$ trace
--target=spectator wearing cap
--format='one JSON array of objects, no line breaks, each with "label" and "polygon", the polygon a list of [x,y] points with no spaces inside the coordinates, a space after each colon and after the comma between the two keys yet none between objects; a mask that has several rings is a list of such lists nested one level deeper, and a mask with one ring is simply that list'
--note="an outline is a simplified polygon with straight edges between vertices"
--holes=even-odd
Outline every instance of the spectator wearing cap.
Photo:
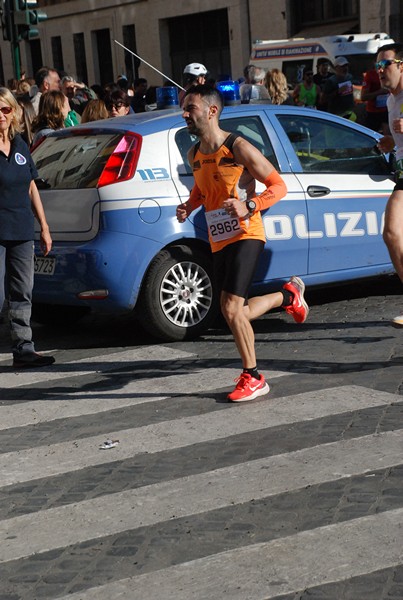
[{"label": "spectator wearing cap", "polygon": [[323,100],[327,107],[328,112],[354,120],[356,117],[354,110],[355,107],[353,91],[352,76],[349,72],[349,64],[347,59],[342,56],[338,56],[334,62],[335,74],[330,77],[326,82],[323,89]]},{"label": "spectator wearing cap", "polygon": [[186,65],[183,72],[183,82],[184,90],[180,90],[179,99],[180,106],[182,106],[185,95],[188,89],[196,85],[205,84],[206,80],[206,76],[208,72],[206,68],[203,64],[199,63],[191,63]]}]

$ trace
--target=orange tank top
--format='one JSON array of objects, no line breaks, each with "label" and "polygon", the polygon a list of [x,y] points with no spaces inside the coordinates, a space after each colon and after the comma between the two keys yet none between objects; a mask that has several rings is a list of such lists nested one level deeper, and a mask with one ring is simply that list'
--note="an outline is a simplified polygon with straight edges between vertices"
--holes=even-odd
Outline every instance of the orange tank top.
[{"label": "orange tank top", "polygon": [[263,222],[259,211],[249,218],[241,220],[234,219],[226,215],[222,209],[224,201],[230,198],[236,198],[245,201],[255,197],[255,180],[244,166],[236,163],[232,150],[233,144],[238,135],[230,134],[222,145],[214,154],[202,154],[199,149],[199,143],[195,146],[193,162],[193,172],[196,183],[201,193],[202,202],[205,208],[210,242],[212,251],[216,252],[231,243],[245,239],[255,239],[265,241],[265,235]]}]

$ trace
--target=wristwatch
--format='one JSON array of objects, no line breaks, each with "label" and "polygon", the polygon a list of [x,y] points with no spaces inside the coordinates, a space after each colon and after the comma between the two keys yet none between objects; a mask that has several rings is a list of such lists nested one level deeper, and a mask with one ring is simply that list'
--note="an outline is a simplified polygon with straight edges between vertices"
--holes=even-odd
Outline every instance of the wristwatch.
[{"label": "wristwatch", "polygon": [[249,212],[249,216],[252,216],[254,213],[256,209],[256,202],[252,200],[246,201],[246,206]]}]

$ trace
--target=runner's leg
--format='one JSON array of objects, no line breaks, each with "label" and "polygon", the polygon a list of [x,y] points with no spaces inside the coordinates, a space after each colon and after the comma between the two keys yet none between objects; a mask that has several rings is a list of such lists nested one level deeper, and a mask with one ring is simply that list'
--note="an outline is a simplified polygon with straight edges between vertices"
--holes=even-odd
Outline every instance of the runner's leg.
[{"label": "runner's leg", "polygon": [[384,242],[387,246],[392,262],[398,275],[403,283],[403,189],[398,189],[393,192],[388,201],[385,213],[385,223],[383,235]]}]

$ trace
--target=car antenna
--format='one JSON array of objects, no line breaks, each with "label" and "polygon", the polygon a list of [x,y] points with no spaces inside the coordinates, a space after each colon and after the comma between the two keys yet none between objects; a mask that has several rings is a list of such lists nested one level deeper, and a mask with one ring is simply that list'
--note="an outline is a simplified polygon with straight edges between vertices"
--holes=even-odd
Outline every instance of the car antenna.
[{"label": "car antenna", "polygon": [[152,65],[135,53],[131,50],[126,47],[118,41],[114,39],[114,42],[130,53],[137,58],[153,69],[162,76],[167,79],[171,82],[173,83],[182,90],[185,91],[185,90],[182,86],[178,84],[173,80],[169,77],[164,74]]}]

